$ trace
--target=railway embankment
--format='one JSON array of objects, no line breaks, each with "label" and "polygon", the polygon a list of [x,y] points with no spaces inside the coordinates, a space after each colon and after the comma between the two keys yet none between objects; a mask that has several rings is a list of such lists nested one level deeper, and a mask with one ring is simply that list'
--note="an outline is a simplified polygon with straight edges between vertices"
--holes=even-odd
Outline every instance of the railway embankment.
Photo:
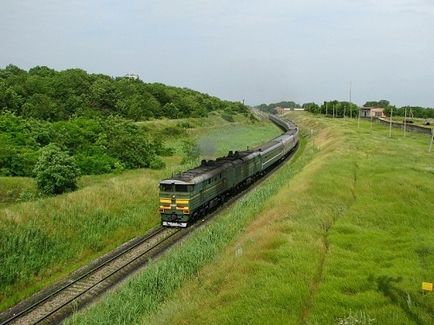
[{"label": "railway embankment", "polygon": [[404,130],[404,129],[408,132],[416,132],[424,134],[431,135],[433,134],[433,128],[427,127],[422,126],[409,123],[405,123],[392,120],[392,124],[389,119],[381,118],[376,118],[375,121],[380,124],[388,126],[392,125],[393,128],[398,128]]},{"label": "railway embankment", "polygon": [[229,209],[225,211],[212,223],[175,248],[164,258],[133,278],[125,285],[82,314],[78,314],[69,320],[70,324],[87,322],[110,323],[290,323],[347,323],[351,321],[385,324],[413,323],[429,324],[433,315],[434,297],[421,291],[421,282],[434,278],[434,239],[432,235],[434,203],[434,180],[433,157],[426,149],[426,137],[415,133],[402,137],[400,130],[394,129],[392,139],[387,128],[361,121],[359,129],[355,120],[327,119],[303,113],[288,115],[302,128],[304,136],[301,149],[293,161],[287,164]]}]

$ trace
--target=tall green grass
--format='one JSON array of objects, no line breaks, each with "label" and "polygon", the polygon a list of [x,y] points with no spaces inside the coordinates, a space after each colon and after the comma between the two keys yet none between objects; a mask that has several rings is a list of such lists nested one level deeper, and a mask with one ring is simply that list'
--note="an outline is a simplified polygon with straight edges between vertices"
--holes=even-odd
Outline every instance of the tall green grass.
[{"label": "tall green grass", "polygon": [[308,140],[301,156],[292,164],[287,165],[208,226],[131,280],[123,287],[86,312],[74,316],[69,323],[184,323],[220,324],[224,323],[287,324],[353,324],[357,323],[396,324],[431,324],[433,315],[434,295],[421,292],[421,282],[434,280],[434,170],[433,155],[428,153],[428,137],[410,133],[404,138],[399,130],[393,130],[392,138],[388,138],[388,129],[362,121],[357,129],[357,121],[316,117],[308,114],[290,114],[308,134],[314,133]]},{"label": "tall green grass", "polygon": [[37,195],[37,190],[36,185],[33,179],[26,177],[0,177],[0,207],[9,205],[18,202],[22,202],[34,199]]},{"label": "tall green grass", "polygon": [[[210,119],[190,120],[192,126],[179,137],[166,136],[166,142],[175,149],[175,155],[166,159],[167,168],[163,170],[136,170],[110,175],[87,176],[80,179],[80,190],[55,197],[42,198],[34,197],[34,201],[13,204],[13,197],[29,188],[34,189],[32,181],[12,178],[1,178],[2,192],[12,193],[7,205],[0,209],[0,309],[4,309],[105,252],[134,237],[142,234],[159,223],[158,202],[158,184],[160,179],[170,176],[174,170],[188,168],[181,165],[182,153],[179,149],[183,139],[198,141],[202,138],[223,133],[232,135],[225,140],[233,142],[224,145],[242,146],[255,145],[265,141],[281,132],[269,122],[260,122],[252,124],[244,118],[238,117],[236,123],[228,123],[218,116],[213,115]],[[154,122],[155,126],[146,126],[153,132],[163,132],[164,128],[171,127],[172,120],[166,124],[162,122]],[[221,143],[216,143],[217,153],[223,147]]]}]

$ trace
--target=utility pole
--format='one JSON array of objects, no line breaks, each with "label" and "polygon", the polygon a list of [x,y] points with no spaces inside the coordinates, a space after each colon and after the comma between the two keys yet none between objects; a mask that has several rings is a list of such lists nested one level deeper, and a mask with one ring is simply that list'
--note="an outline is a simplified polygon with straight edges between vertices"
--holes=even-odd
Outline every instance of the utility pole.
[{"label": "utility pole", "polygon": [[405,113],[404,124],[403,129],[404,127],[404,138],[406,135],[406,126],[407,112],[407,107],[405,107]]},{"label": "utility pole", "polygon": [[389,137],[391,137],[392,133],[392,120],[393,112],[393,108],[391,107],[390,121],[389,132]]},{"label": "utility pole", "polygon": [[358,129],[360,126],[360,107],[358,107]]},{"label": "utility pole", "polygon": [[352,118],[352,110],[351,106],[352,100],[352,82],[350,79],[349,92],[349,104],[350,114],[350,118]]},{"label": "utility pole", "polygon": [[432,136],[431,141],[429,149],[429,152],[431,152],[432,147],[434,140],[434,127],[432,130],[431,128]]},{"label": "utility pole", "polygon": [[326,118],[328,114],[328,103],[326,100],[325,104],[326,110]]}]

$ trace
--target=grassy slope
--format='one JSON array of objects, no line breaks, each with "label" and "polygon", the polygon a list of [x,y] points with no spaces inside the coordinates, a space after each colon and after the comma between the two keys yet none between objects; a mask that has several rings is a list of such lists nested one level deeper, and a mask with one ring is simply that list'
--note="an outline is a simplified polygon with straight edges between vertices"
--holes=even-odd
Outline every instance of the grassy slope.
[{"label": "grassy slope", "polygon": [[294,164],[289,164],[225,214],[208,229],[193,236],[193,240],[172,251],[166,259],[157,263],[131,281],[123,288],[86,313],[74,317],[72,323],[92,322],[195,323],[304,323],[315,324],[342,323],[353,324],[356,318],[367,324],[371,319],[380,324],[429,324],[434,312],[434,295],[422,295],[420,288],[421,282],[434,280],[434,185],[434,171],[433,154],[427,153],[427,137],[415,133],[403,138],[399,130],[394,130],[393,139],[388,139],[388,129],[363,122],[358,130],[354,121],[323,119],[305,115],[292,115],[304,129],[314,129],[314,139],[310,138],[302,155]]},{"label": "grassy slope", "polygon": [[[14,196],[19,197],[20,193],[35,191],[34,186],[30,179],[2,178],[2,191],[10,194],[4,207],[0,207],[0,225],[4,226],[6,245],[1,247],[0,255],[5,256],[0,263],[4,276],[13,276],[19,272],[26,274],[9,286],[2,285],[0,295],[0,310],[7,307],[89,261],[129,239],[143,233],[159,223],[158,206],[158,183],[161,178],[168,177],[175,170],[186,168],[179,163],[182,159],[181,144],[184,139],[194,139],[198,141],[207,137],[218,139],[224,134],[224,142],[215,142],[216,154],[221,154],[229,149],[238,149],[262,143],[281,132],[269,122],[250,124],[244,117],[238,117],[235,123],[228,123],[214,114],[210,119],[190,120],[190,124],[199,126],[188,129],[184,135],[175,139],[169,135],[165,140],[168,145],[176,149],[175,156],[165,158],[168,167],[162,170],[138,170],[126,171],[119,175],[84,176],[80,180],[80,190],[52,198],[40,199],[32,202],[14,203]],[[171,126],[176,126],[177,121],[168,120],[149,123],[148,127],[156,130]]]}]

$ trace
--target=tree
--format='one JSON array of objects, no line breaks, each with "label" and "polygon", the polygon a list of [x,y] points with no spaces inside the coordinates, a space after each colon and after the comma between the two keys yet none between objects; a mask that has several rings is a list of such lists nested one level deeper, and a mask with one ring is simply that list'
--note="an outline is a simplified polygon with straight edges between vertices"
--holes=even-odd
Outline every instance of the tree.
[{"label": "tree", "polygon": [[304,103],[302,106],[305,110],[311,112],[315,114],[317,114],[321,112],[320,110],[320,106],[317,104],[313,102],[309,102],[311,103]]},{"label": "tree", "polygon": [[63,114],[56,102],[50,97],[46,95],[37,93],[30,97],[26,102],[21,108],[23,116],[29,118],[33,118],[51,121],[62,120]]},{"label": "tree", "polygon": [[64,192],[72,191],[77,188],[77,179],[80,173],[78,168],[75,163],[74,159],[54,144],[50,144],[42,149],[38,161],[35,166],[34,171],[38,188],[42,193],[50,195],[56,194],[60,194]]},{"label": "tree", "polygon": [[386,108],[390,106],[390,102],[386,100],[382,99],[383,100],[375,101],[368,101],[362,106],[367,107],[373,107]]},{"label": "tree", "polygon": [[108,78],[99,78],[91,85],[90,90],[90,102],[92,106],[100,109],[109,111],[115,109],[115,88],[112,80]]}]

